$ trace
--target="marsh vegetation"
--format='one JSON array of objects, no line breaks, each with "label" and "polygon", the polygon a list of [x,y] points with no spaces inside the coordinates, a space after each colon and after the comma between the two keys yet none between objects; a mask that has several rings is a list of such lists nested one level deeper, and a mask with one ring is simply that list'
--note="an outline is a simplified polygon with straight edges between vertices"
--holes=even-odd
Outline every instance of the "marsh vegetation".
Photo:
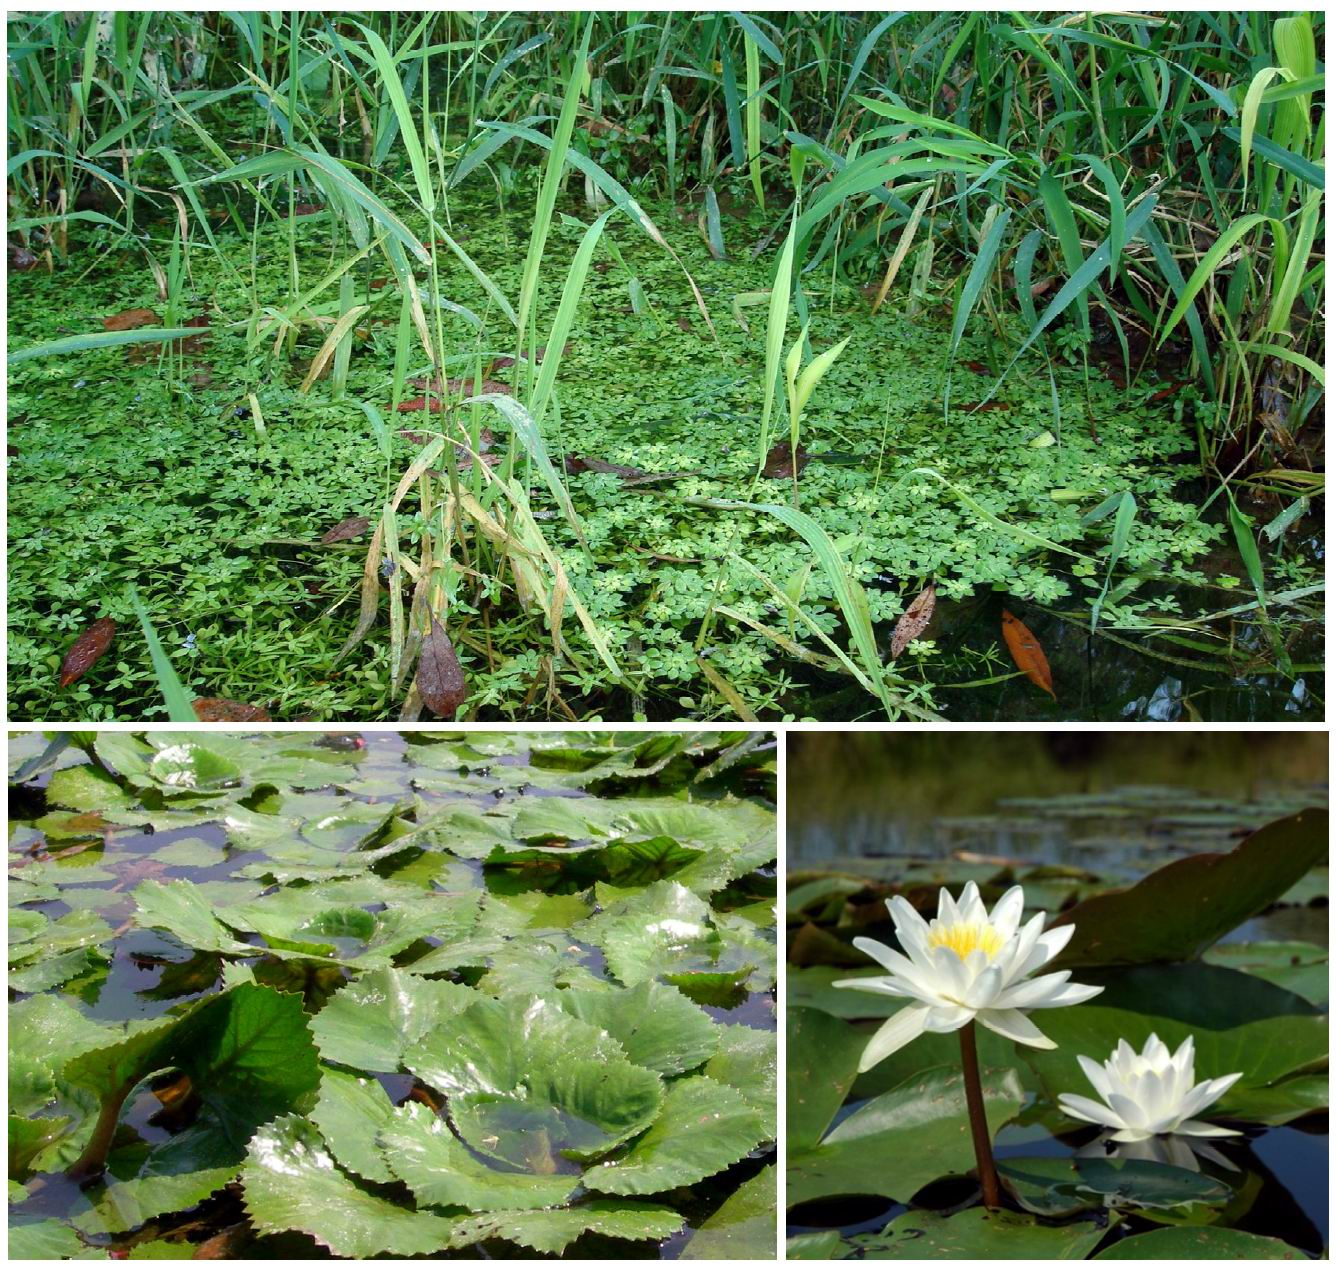
[{"label": "marsh vegetation", "polygon": [[1324,92],[1322,15],[678,14],[255,14],[16,15],[9,20],[10,683],[14,715],[38,718],[531,718],[1312,718],[1323,709]]}]

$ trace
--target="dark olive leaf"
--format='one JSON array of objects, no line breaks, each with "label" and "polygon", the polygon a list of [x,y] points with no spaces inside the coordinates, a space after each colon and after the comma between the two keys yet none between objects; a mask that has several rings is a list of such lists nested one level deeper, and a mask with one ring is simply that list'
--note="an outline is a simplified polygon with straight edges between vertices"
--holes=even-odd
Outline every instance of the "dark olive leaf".
[{"label": "dark olive leaf", "polygon": [[1310,869],[1325,859],[1328,846],[1328,812],[1315,807],[1277,820],[1251,834],[1229,853],[1206,852],[1175,860],[1129,887],[1094,895],[1054,920],[1055,925],[1075,924],[1074,936],[1052,966],[1059,968],[1172,961],[1195,958],[1230,931],[1270,906]]},{"label": "dark olive leaf", "polygon": [[468,694],[463,672],[453,646],[445,630],[433,615],[430,632],[423,641],[416,679],[417,689],[425,707],[438,717],[453,719]]},{"label": "dark olive leaf", "polygon": [[110,647],[116,632],[116,623],[107,617],[94,622],[78,637],[65,654],[61,667],[60,684],[61,688],[67,687],[84,676],[92,666],[98,662]]}]

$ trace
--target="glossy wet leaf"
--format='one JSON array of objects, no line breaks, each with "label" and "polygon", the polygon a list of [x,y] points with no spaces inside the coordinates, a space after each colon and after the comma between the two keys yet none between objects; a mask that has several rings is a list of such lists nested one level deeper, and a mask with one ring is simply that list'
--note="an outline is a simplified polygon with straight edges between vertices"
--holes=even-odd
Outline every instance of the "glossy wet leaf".
[{"label": "glossy wet leaf", "polygon": [[1299,995],[1316,1006],[1326,1008],[1329,995],[1329,953],[1325,947],[1299,941],[1218,943],[1202,955],[1205,962],[1242,971],[1261,978]]},{"label": "glossy wet leaf", "polygon": [[[974,1159],[961,1074],[949,1068],[931,1070],[865,1103],[826,1134],[817,1146],[789,1153],[785,1196],[790,1206],[830,1196],[859,1194],[878,1195],[906,1203],[927,1184],[946,1175],[967,1173],[973,1169]],[[1024,1094],[1014,1069],[984,1071],[982,1083],[989,1129],[993,1133],[1020,1109]]]},{"label": "glossy wet leaf", "polygon": [[671,1209],[655,1204],[595,1200],[567,1209],[514,1212],[461,1218],[456,1221],[451,1247],[461,1249],[496,1237],[542,1253],[560,1254],[580,1236],[587,1232],[631,1241],[660,1240],[672,1235],[682,1226],[683,1217]]},{"label": "glossy wet leaf", "polygon": [[1305,1259],[1307,1255],[1283,1241],[1231,1228],[1209,1227],[1160,1228],[1116,1243],[1094,1256],[1098,1259],[1173,1259],[1181,1261],[1220,1259]]},{"label": "glossy wet leaf", "polygon": [[107,617],[94,622],[83,631],[69,648],[62,661],[59,684],[62,689],[71,685],[82,677],[100,660],[110,647],[116,632],[116,623]]},{"label": "glossy wet leaf", "polygon": [[427,1211],[419,1212],[387,1200],[358,1183],[337,1166],[316,1126],[290,1114],[259,1129],[251,1140],[241,1174],[245,1207],[256,1228],[267,1232],[300,1231],[337,1255],[364,1259],[382,1254],[400,1257],[436,1253],[448,1245],[456,1220]]},{"label": "glossy wet leaf", "polygon": [[433,980],[388,966],[365,973],[339,990],[311,1021],[312,1032],[323,1059],[355,1069],[383,1072],[398,1071],[405,1051],[442,1023],[444,1018],[462,1011],[475,997],[467,987],[446,981]]},{"label": "glossy wet leaf", "polygon": [[990,1211],[975,1207],[946,1217],[931,1211],[911,1211],[894,1220],[881,1233],[853,1236],[848,1247],[859,1257],[869,1259],[968,1259],[978,1261],[1005,1259],[1084,1259],[1103,1238],[1108,1226],[1095,1220],[1082,1220],[1056,1226],[1044,1224],[1031,1215],[1004,1210]]},{"label": "glossy wet leaf", "polygon": [[396,1177],[378,1146],[378,1135],[392,1120],[394,1108],[385,1090],[378,1080],[322,1066],[319,1099],[310,1114],[337,1162],[354,1174],[378,1183],[392,1183]]},{"label": "glossy wet leaf", "polygon": [[1143,1207],[1172,1209],[1191,1203],[1222,1205],[1231,1196],[1227,1185],[1201,1172],[1155,1162],[1111,1157],[1070,1158],[1010,1156],[998,1162],[999,1176],[1027,1209],[1049,1217],[1061,1217],[1083,1208],[1098,1209],[1110,1206],[1130,1208]]},{"label": "glossy wet leaf", "polygon": [[447,1120],[421,1104],[411,1103],[395,1111],[380,1129],[378,1141],[390,1169],[407,1184],[420,1204],[447,1207],[463,1207],[474,1212],[529,1210],[561,1205],[567,1202],[580,1186],[579,1170],[568,1168],[566,1173],[537,1172],[485,1162],[454,1135]]},{"label": "glossy wet leaf", "polygon": [[1055,924],[1075,924],[1076,933],[1052,966],[1062,968],[1090,965],[1147,963],[1196,957],[1235,927],[1272,904],[1328,852],[1328,813],[1321,809],[1311,809],[1279,819],[1258,830],[1228,853],[1200,853],[1170,862],[1127,889],[1094,895],[1056,919]]},{"label": "glossy wet leaf", "polygon": [[107,773],[88,765],[79,765],[58,770],[53,773],[47,785],[47,799],[49,804],[63,806],[79,811],[95,811],[99,812],[128,809],[134,801]]},{"label": "glossy wet leaf", "polygon": [[767,1138],[777,1136],[778,1095],[775,1042],[774,1033],[744,1025],[722,1026],[719,1049],[700,1070],[707,1076],[736,1088],[748,1103],[760,1115]]},{"label": "glossy wet leaf", "polygon": [[786,1011],[788,1076],[786,1080],[788,1147],[792,1153],[815,1148],[833,1120],[856,1078],[858,1061],[869,1037],[838,1018],[812,1008],[794,1006],[791,1001]]},{"label": "glossy wet leaf", "polygon": [[[602,1030],[618,1041],[632,1063],[644,1066],[666,1077],[698,1067],[720,1049],[721,1029],[708,1015],[671,987],[652,981],[645,981],[626,989],[592,990],[563,990],[556,996],[561,1006],[574,1016]],[[774,1042],[766,1036],[771,1054]]]},{"label": "glossy wet leaf", "polygon": [[736,1089],[701,1075],[676,1081],[668,1086],[661,1110],[650,1129],[616,1160],[605,1162],[586,1172],[585,1185],[596,1191],[624,1195],[656,1193],[698,1182],[737,1162],[767,1137],[764,1120]]},{"label": "glossy wet leaf", "polygon": [[713,1213],[697,1228],[681,1254],[683,1260],[709,1260],[730,1259],[766,1260],[774,1258],[776,1240],[774,1211],[777,1199],[777,1167],[770,1165],[744,1183]]}]

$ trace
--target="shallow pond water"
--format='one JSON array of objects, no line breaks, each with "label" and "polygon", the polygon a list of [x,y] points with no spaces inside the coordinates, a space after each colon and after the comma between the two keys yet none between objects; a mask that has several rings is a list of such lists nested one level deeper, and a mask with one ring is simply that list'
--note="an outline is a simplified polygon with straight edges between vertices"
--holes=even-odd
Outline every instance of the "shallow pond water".
[{"label": "shallow pond water", "polygon": [[[374,920],[412,911],[415,891],[444,903],[436,924],[396,958],[400,964],[447,951],[461,934],[452,921],[470,895],[498,911],[532,912],[532,921],[483,942],[443,978],[462,991],[490,970],[495,981],[480,993],[502,1001],[542,978],[542,966],[525,967],[524,947],[558,973],[540,991],[565,981],[602,989],[616,980],[602,928],[585,933],[578,921],[689,865],[738,847],[729,822],[757,831],[773,802],[773,745],[743,737],[676,740],[649,757],[644,734],[620,742],[605,735],[485,736],[407,742],[400,734],[195,737],[238,774],[207,786],[222,805],[186,790],[205,767],[191,754],[186,781],[143,790],[144,814],[132,805],[112,811],[91,837],[61,807],[80,795],[68,772],[91,769],[79,749],[69,748],[47,769],[11,790],[10,907],[55,921],[79,912],[106,920],[105,958],[51,990],[90,1023],[165,1021],[226,990],[222,972],[249,971],[261,985],[300,996],[310,1017],[372,970],[356,967],[385,937],[362,929],[348,906],[317,935],[326,950],[295,958],[280,951],[317,938],[314,921],[292,932],[264,916],[266,898],[282,900],[304,890],[303,868],[343,867],[346,880],[312,882],[363,887],[352,899]],[[58,1170],[47,1167],[28,1180],[28,1198],[12,1208],[25,1231],[38,1219],[76,1227],[97,1246],[162,1236],[191,1246],[241,1219],[236,1186],[217,1191],[191,1214],[167,1210],[138,1233],[109,1224],[99,1231],[97,1203]],[[682,1184],[672,1199],[681,1227],[657,1238],[622,1241],[586,1232],[580,1248],[593,1256],[676,1258],[737,1189],[772,1172],[773,1145],[762,1141],[712,1179]],[[773,1035],[776,1023],[772,967],[709,985],[710,972],[681,986],[698,994],[699,1012],[750,1051],[744,1035]],[[257,949],[254,956],[194,948],[181,928],[150,927],[142,912],[184,883]],[[773,965],[773,937],[760,914],[773,904],[775,868],[759,857],[726,883],[705,882],[722,921],[742,912]],[[644,850],[663,861],[636,864],[635,830],[609,830],[605,810],[620,807],[668,830],[675,789],[707,832],[711,806],[718,806],[719,833],[713,846],[650,835]],[[171,1120],[156,1082],[142,1085],[126,1104],[120,1129],[147,1149],[171,1149],[176,1132],[193,1125]],[[439,820],[450,825],[437,844],[396,852],[367,872],[356,861],[392,810],[401,826]],[[450,849],[451,835],[477,823],[533,823],[535,847],[511,847],[504,863],[493,847]],[[311,1242],[270,1230],[270,1236],[232,1236],[227,1256],[313,1257]],[[522,1147],[560,1129],[570,1146],[595,1147],[603,1134],[559,1112],[534,1133],[513,1122],[504,1137]],[[392,1105],[406,1105],[435,1095],[410,1073],[371,1070]],[[542,843],[543,833],[572,829],[581,813],[608,833],[606,845],[572,839],[568,850]],[[42,751],[45,741],[31,734],[10,743],[10,772]],[[491,1239],[459,1256],[512,1256],[505,1240]],[[553,1156],[541,1171],[578,1177],[582,1166]],[[134,768],[123,747],[102,753],[108,768]],[[700,783],[712,760],[727,755],[731,769]],[[270,832],[265,811],[291,824],[291,838]],[[602,906],[584,907],[601,866]],[[258,766],[248,762],[248,742],[265,747]],[[158,760],[191,746],[159,743]],[[249,911],[251,932],[231,909]],[[11,1001],[39,997],[11,989]],[[765,1081],[760,1064],[748,1076]]]}]

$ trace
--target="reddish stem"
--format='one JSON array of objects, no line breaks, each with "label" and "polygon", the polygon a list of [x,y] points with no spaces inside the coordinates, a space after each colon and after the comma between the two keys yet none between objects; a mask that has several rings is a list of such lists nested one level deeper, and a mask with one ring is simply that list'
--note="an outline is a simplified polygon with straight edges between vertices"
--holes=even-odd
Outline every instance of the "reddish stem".
[{"label": "reddish stem", "polygon": [[991,1150],[991,1141],[986,1116],[978,1062],[975,1032],[975,1022],[972,1020],[959,1031],[965,1090],[977,1168],[985,1206],[991,1210],[1002,1206],[999,1182]]}]

